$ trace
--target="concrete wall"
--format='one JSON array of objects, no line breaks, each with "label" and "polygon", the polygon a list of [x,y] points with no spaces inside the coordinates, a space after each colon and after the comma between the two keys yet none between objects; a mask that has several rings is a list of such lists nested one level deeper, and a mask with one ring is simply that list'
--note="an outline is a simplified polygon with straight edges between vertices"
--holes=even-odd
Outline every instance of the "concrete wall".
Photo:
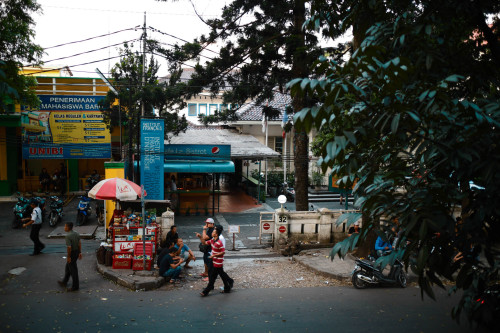
[{"label": "concrete wall", "polygon": [[[275,215],[275,239],[274,246],[277,247],[281,238],[286,240],[293,239],[300,241],[324,244],[328,244],[340,241],[347,236],[348,229],[344,222],[337,226],[337,220],[339,216],[346,212],[358,212],[352,210],[348,211],[342,210],[330,210],[324,208],[318,211],[290,211],[277,209]],[[361,223],[361,217],[358,221]]]}]

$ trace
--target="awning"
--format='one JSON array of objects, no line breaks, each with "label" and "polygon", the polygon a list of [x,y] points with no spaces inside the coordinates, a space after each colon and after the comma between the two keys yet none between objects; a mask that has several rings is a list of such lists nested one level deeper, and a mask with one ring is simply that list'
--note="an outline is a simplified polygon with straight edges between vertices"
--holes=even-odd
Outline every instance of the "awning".
[{"label": "awning", "polygon": [[164,163],[164,172],[192,173],[235,173],[235,168],[233,161],[218,161],[214,162],[206,161],[169,161]]}]

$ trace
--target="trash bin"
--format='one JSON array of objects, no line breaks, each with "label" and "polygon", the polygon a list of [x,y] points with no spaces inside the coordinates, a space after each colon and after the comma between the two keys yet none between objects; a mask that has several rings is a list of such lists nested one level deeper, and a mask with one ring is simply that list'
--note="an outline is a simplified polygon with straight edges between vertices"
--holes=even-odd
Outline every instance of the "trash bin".
[{"label": "trash bin", "polygon": [[105,262],[105,266],[112,266],[113,260],[113,250],[111,249],[106,249]]}]

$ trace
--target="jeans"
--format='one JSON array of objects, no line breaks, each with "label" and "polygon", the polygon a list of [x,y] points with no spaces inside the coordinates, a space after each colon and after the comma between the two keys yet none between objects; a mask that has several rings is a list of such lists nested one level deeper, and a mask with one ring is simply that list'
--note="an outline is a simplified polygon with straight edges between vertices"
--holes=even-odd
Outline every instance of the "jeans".
[{"label": "jeans", "polygon": [[162,275],[165,277],[171,277],[173,279],[177,279],[181,271],[181,267],[179,266],[175,268],[170,268]]},{"label": "jeans", "polygon": [[71,259],[70,263],[66,263],[65,270],[65,275],[63,279],[63,283],[65,284],[69,281],[70,275],[72,279],[72,289],[77,290],[79,289],[79,278],[78,273],[77,262],[79,255],[79,251],[77,250],[71,252]]},{"label": "jeans", "polygon": [[34,254],[36,254],[40,253],[43,248],[45,247],[43,243],[39,240],[39,232],[42,225],[43,224],[32,224],[31,228],[30,237],[34,244]]},{"label": "jeans", "polygon": [[205,289],[203,291],[204,294],[208,294],[210,291],[214,289],[214,285],[218,275],[219,276],[220,276],[223,282],[224,286],[224,291],[226,292],[230,292],[234,282],[234,280],[230,278],[227,274],[223,269],[223,267],[217,267],[213,266],[209,275],[209,283]]}]

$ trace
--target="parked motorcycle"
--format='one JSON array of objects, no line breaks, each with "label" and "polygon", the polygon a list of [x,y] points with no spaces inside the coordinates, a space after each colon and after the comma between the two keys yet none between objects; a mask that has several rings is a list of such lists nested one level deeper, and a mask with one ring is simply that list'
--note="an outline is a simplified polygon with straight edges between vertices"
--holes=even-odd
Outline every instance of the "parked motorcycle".
[{"label": "parked motorcycle", "polygon": [[363,259],[355,259],[356,265],[352,273],[352,278],[351,280],[354,287],[358,289],[363,289],[369,286],[382,285],[392,286],[397,285],[403,288],[405,288],[407,284],[407,276],[403,268],[403,264],[397,258],[391,267],[388,276],[384,275],[380,267],[377,267],[375,262]]},{"label": "parked motorcycle", "polygon": [[58,223],[62,221],[63,213],[63,206],[64,202],[59,197],[55,196],[50,196],[51,201],[50,206],[49,221],[49,225],[54,228]]},{"label": "parked motorcycle", "polygon": [[[95,207],[96,215],[98,223],[100,226],[104,225],[104,218],[105,220],[104,213],[104,202],[101,200],[95,200]],[[99,177],[98,173],[87,178],[87,182],[89,187],[89,190],[93,188],[100,180],[100,175]]]},{"label": "parked motorcycle", "polygon": [[30,216],[32,211],[30,204],[30,200],[26,198],[24,198],[18,191],[16,194],[18,200],[16,204],[13,208],[14,217],[12,223],[12,228],[18,228],[22,226],[22,219]]},{"label": "parked motorcycle", "polygon": [[80,200],[78,204],[77,216],[76,221],[76,225],[79,226],[85,224],[88,220],[91,214],[91,210],[92,210],[90,203],[90,198],[86,196],[80,196],[79,198]]},{"label": "parked motorcycle", "polygon": [[95,200],[96,202],[96,211],[97,221],[99,226],[103,226],[104,224],[105,219],[104,210],[104,201],[102,200]]}]

